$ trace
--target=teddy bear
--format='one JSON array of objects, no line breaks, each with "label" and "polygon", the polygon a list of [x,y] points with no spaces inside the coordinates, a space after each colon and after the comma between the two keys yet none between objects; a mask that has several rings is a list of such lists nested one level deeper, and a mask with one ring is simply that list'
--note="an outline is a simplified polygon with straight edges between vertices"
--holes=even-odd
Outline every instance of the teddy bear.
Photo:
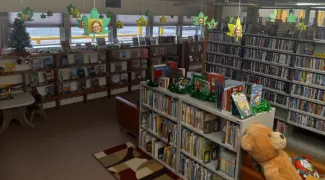
[{"label": "teddy bear", "polygon": [[288,155],[282,150],[286,147],[286,139],[283,134],[278,132],[274,132],[268,127],[262,124],[254,123],[248,127],[244,135],[241,140],[241,147],[253,158],[260,164],[263,170],[266,180],[302,180],[297,171],[291,162]]}]

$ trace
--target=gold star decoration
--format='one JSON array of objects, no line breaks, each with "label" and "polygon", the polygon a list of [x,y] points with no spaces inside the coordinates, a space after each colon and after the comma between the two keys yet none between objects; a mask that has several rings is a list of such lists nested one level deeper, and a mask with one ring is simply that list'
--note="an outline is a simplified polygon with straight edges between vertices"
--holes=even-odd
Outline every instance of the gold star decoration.
[{"label": "gold star decoration", "polygon": [[81,17],[81,13],[79,12],[78,8],[75,8],[72,13],[72,17],[75,18],[80,18]]},{"label": "gold star decoration", "polygon": [[162,15],[159,19],[161,24],[162,24],[166,23],[168,18],[163,15],[163,17]]},{"label": "gold star decoration", "polygon": [[124,25],[124,23],[119,20],[116,22],[116,28],[121,29],[123,29]]},{"label": "gold star decoration", "polygon": [[146,26],[147,22],[142,15],[137,21],[136,19],[137,26]]},{"label": "gold star decoration", "polygon": [[229,32],[227,34],[228,36],[235,37],[237,42],[240,36],[241,38],[242,36],[242,27],[240,18],[238,17],[236,21],[236,24],[232,24],[228,23]]},{"label": "gold star decoration", "polygon": [[305,22],[300,22],[302,23],[298,23],[298,28],[296,28],[300,31],[306,30],[307,27],[308,26],[303,23]]}]

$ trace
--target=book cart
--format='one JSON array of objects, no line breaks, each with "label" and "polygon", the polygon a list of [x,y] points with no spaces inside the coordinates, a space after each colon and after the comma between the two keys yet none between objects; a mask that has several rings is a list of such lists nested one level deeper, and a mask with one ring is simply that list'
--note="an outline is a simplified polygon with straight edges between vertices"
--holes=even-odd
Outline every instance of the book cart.
[{"label": "book cart", "polygon": [[[277,107],[275,118],[278,120],[275,128],[286,135],[288,140],[288,146],[308,152],[324,157],[323,151],[325,144],[321,139],[325,134],[325,100],[324,96],[325,88],[325,74],[324,67],[325,59],[314,55],[318,45],[317,41],[253,34],[243,34],[243,37],[237,42],[227,36],[225,32],[217,31],[211,31],[208,36],[207,57],[204,65],[207,72],[214,72],[222,74],[231,79],[245,82],[248,97],[249,97],[251,84],[259,84],[263,85],[263,97],[271,103],[271,105]],[[307,132],[295,133],[301,130],[307,130]],[[312,139],[309,136],[318,137]],[[310,135],[308,131],[312,132]]]},{"label": "book cart", "polygon": [[[240,140],[246,129],[251,124],[257,122],[273,128],[275,109],[273,107],[271,112],[262,113],[243,120],[237,117],[221,111],[217,109],[215,103],[206,102],[198,100],[186,95],[175,94],[165,89],[150,87],[143,81],[140,88],[140,104],[139,133],[139,147],[150,156],[184,179],[193,175],[189,173],[190,166],[187,172],[184,164],[192,163],[192,167],[198,177],[193,179],[207,178],[211,176],[231,180],[240,179],[240,169],[242,162],[243,153],[240,147]],[[227,133],[223,131],[223,127],[214,132],[210,133],[202,132],[203,124],[200,129],[198,126],[194,126],[184,119],[187,115],[184,109],[185,106],[193,108],[200,112],[211,114],[226,124],[237,128],[231,133]],[[234,161],[234,165],[229,167],[226,171],[219,170],[220,163],[222,158],[226,158],[230,161]],[[205,152],[206,144],[201,147],[200,140],[210,143],[207,152]],[[200,139],[194,148],[193,138]],[[230,137],[234,140],[226,142],[225,138]],[[221,154],[231,155],[231,157],[222,156],[220,159]],[[212,157],[207,161],[207,154]],[[187,141],[188,135],[192,141]]]}]

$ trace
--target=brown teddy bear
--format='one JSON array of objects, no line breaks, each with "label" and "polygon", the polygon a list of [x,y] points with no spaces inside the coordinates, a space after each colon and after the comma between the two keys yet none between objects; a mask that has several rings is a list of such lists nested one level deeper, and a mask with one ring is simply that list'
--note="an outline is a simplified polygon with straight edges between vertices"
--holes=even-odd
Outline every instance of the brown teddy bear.
[{"label": "brown teddy bear", "polygon": [[261,166],[264,172],[265,180],[302,180],[297,171],[291,162],[288,155],[283,151],[286,145],[286,138],[282,134],[278,132],[274,132],[266,126],[256,123],[249,126],[247,130],[245,135],[241,138],[241,147],[248,152],[250,156],[254,158]]}]

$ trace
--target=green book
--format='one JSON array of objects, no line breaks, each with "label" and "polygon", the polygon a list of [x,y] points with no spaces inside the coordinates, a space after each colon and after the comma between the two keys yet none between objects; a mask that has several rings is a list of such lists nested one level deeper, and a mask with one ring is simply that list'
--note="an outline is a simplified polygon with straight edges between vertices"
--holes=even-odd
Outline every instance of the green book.
[{"label": "green book", "polygon": [[252,109],[247,99],[246,95],[242,92],[240,92],[232,94],[233,101],[239,113],[241,118],[244,119],[245,119],[253,115]]},{"label": "green book", "polygon": [[191,85],[195,85],[196,79],[206,80],[205,81],[207,80],[207,76],[204,76],[196,74],[192,74],[192,78],[190,83]]},{"label": "green book", "polygon": [[208,81],[197,78],[196,77],[195,84],[195,90],[198,91],[203,94],[208,95],[210,94],[210,83]]}]

